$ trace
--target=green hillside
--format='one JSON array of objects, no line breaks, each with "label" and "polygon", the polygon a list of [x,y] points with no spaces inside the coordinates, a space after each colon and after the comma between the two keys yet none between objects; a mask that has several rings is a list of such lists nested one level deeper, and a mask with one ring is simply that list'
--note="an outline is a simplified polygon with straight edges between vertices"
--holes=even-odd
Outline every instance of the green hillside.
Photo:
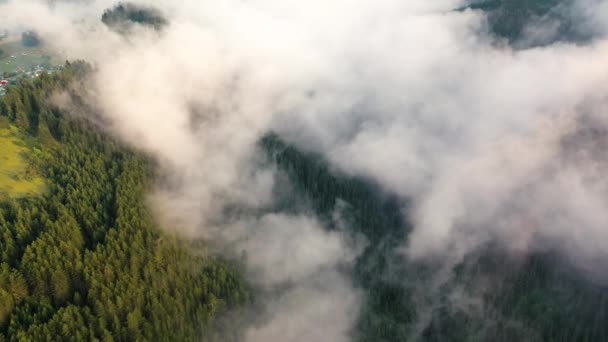
[{"label": "green hillside", "polygon": [[19,135],[18,130],[13,126],[8,128],[0,128],[0,196],[17,197],[40,194],[44,189],[44,181],[38,174],[34,166],[29,159],[34,158],[34,151]]},{"label": "green hillside", "polygon": [[[349,208],[343,212],[351,234],[363,234],[370,243],[356,262],[353,272],[353,282],[365,292],[363,307],[354,332],[355,340],[368,342],[417,340],[433,342],[488,341],[608,341],[608,327],[605,323],[608,316],[608,289],[590,282],[579,274],[556,254],[550,251],[528,255],[525,260],[514,261],[498,246],[487,246],[469,256],[452,272],[450,280],[437,290],[433,290],[433,276],[438,270],[438,264],[411,262],[400,256],[400,248],[407,238],[408,222],[403,222],[398,202],[368,181],[335,173],[321,156],[299,151],[273,134],[269,134],[261,142],[262,147],[296,191],[294,197],[280,203],[281,210],[302,211],[302,203],[308,203],[332,230],[332,220],[338,200]],[[450,299],[458,293],[480,300],[482,305],[463,305]],[[427,312],[429,320],[422,328],[417,325]]]},{"label": "green hillside", "polygon": [[[1,148],[0,181],[11,195],[37,191],[38,196],[0,198],[0,341],[124,341],[129,340],[178,341],[201,340],[223,332],[215,329],[215,318],[229,308],[248,300],[249,292],[241,278],[226,261],[191,253],[187,244],[160,231],[145,204],[144,193],[154,174],[154,169],[147,158],[122,146],[84,122],[63,116],[62,112],[44,102],[46,94],[78,80],[89,68],[83,63],[68,64],[62,72],[52,75],[44,74],[33,81],[25,80],[18,86],[10,87],[7,95],[0,99],[0,120],[11,125],[2,129],[0,138]],[[28,178],[28,165],[45,178],[47,191],[40,192],[41,177]],[[39,146],[32,155],[30,146]],[[27,164],[24,154],[32,160]]]}]

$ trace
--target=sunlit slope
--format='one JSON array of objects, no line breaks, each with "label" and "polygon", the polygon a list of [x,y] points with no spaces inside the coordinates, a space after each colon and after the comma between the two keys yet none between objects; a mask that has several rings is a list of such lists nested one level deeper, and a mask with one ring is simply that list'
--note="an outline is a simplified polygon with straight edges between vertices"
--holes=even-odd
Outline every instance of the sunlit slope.
[{"label": "sunlit slope", "polygon": [[35,169],[26,161],[26,156],[34,151],[26,145],[25,141],[18,137],[16,128],[0,128],[0,197],[20,197],[34,195],[41,193],[44,189],[44,180],[36,174]]}]

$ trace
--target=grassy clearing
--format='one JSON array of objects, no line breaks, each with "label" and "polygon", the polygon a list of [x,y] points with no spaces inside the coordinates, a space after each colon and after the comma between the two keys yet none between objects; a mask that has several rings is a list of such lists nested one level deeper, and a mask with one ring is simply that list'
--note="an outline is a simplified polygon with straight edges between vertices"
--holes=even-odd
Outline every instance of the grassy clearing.
[{"label": "grassy clearing", "polygon": [[45,187],[44,179],[37,175],[34,167],[28,163],[25,157],[33,151],[19,136],[18,130],[12,126],[7,128],[0,128],[0,197],[20,197],[36,195],[42,193]]}]

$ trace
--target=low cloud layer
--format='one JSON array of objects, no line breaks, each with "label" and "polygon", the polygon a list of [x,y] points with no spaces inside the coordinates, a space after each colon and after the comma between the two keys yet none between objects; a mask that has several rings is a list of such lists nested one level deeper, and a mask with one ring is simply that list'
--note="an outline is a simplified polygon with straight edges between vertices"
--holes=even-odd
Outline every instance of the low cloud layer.
[{"label": "low cloud layer", "polygon": [[[488,241],[498,241],[514,253],[553,249],[563,252],[574,265],[600,279],[607,277],[592,266],[606,260],[608,186],[603,178],[608,166],[604,153],[608,128],[605,93],[608,88],[608,7],[600,0],[575,0],[567,11],[593,39],[583,42],[559,42],[542,47],[513,49],[491,34],[486,16],[479,10],[452,11],[466,4],[459,0],[303,1],[270,0],[203,2],[191,0],[175,2],[161,0],[144,2],[163,11],[170,23],[160,32],[141,26],[127,38],[107,28],[99,20],[103,10],[116,4],[112,1],[46,1],[22,0],[0,5],[0,23],[14,29],[26,26],[37,30],[52,48],[67,58],[83,58],[95,64],[86,99],[109,120],[108,129],[119,138],[156,156],[167,179],[150,196],[164,226],[192,237],[200,237],[247,252],[253,281],[266,288],[292,281],[298,284],[270,305],[277,314],[246,334],[251,341],[286,340],[347,340],[358,309],[359,295],[339,268],[350,263],[358,252],[341,232],[328,233],[314,217],[258,213],[272,205],[275,171],[264,166],[255,143],[271,129],[301,149],[320,152],[343,173],[370,178],[382,185],[386,191],[412,200],[413,211],[405,213],[415,226],[402,252],[411,259],[444,258],[454,263]],[[226,207],[240,207],[239,214],[226,218]],[[540,33],[531,26],[526,31],[533,40]]]}]

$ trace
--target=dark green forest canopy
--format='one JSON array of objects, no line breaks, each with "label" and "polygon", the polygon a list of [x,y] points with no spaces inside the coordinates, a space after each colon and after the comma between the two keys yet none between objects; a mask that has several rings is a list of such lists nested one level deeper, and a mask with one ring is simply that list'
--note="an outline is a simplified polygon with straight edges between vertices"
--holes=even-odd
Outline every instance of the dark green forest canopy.
[{"label": "dark green forest canopy", "polygon": [[102,22],[112,29],[122,33],[126,33],[131,29],[133,25],[141,25],[150,27],[156,30],[160,30],[169,23],[168,21],[158,9],[150,7],[145,7],[127,2],[120,3],[110,9],[105,10],[101,18]]},{"label": "dark green forest canopy", "polygon": [[144,156],[125,148],[83,121],[66,117],[63,112],[44,101],[50,94],[78,81],[89,68],[85,63],[68,63],[63,71],[52,75],[44,74],[33,81],[24,80],[17,86],[9,87],[8,94],[0,100],[0,120],[16,126],[43,152],[35,164],[50,186],[45,196],[0,200],[0,341],[115,340],[119,341],[134,340],[180,341],[210,338],[215,318],[224,311],[247,300],[249,293],[242,280],[227,262],[192,254],[184,243],[162,233],[153,221],[144,201],[144,193],[152,179],[154,171],[150,161]]},{"label": "dark green forest canopy", "polygon": [[22,45],[30,47],[39,46],[41,42],[39,35],[34,31],[26,31],[22,33]]},{"label": "dark green forest canopy", "polygon": [[[307,210],[296,204],[304,202],[333,230],[331,218],[338,202],[342,203],[342,213],[352,234],[363,234],[370,243],[356,261],[352,273],[353,283],[364,291],[363,308],[352,333],[355,341],[406,341],[410,340],[433,341],[608,341],[608,290],[583,278],[555,253],[549,252],[531,254],[523,260],[514,260],[498,246],[487,246],[466,258],[454,271],[449,282],[433,292],[433,276],[439,267],[431,263],[413,263],[400,256],[399,248],[406,240],[410,229],[407,220],[402,216],[403,202],[384,193],[375,185],[366,180],[342,175],[331,169],[328,164],[320,155],[302,152],[284,141],[277,134],[269,134],[259,142],[270,159],[286,176],[294,190],[291,196],[280,202],[281,210]],[[451,299],[455,293],[470,299],[481,300],[482,306],[468,306]],[[429,320],[421,327],[417,325],[425,318]]]},{"label": "dark green forest canopy", "polygon": [[[467,9],[480,10],[486,13],[488,17],[488,22],[491,32],[498,37],[505,39],[514,46],[521,48],[552,44],[557,41],[584,42],[591,39],[591,33],[586,31],[579,25],[574,25],[575,21],[580,23],[582,19],[577,17],[572,0],[481,0],[472,2],[459,10]],[[537,37],[526,37],[526,29],[533,27],[544,32]]]}]

